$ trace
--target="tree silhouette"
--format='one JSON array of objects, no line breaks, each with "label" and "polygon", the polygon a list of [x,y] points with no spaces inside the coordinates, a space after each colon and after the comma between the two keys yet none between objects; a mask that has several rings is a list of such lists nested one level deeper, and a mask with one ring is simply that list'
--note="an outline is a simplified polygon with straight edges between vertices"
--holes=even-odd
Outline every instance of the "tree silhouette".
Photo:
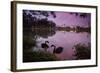
[{"label": "tree silhouette", "polygon": [[89,15],[86,13],[78,13],[70,12],[69,14],[77,16],[81,18],[85,18]]},{"label": "tree silhouette", "polygon": [[55,12],[51,11],[44,11],[30,10],[23,10],[23,27],[27,27],[36,26],[43,26],[41,25],[49,27],[47,26],[53,26],[53,28],[56,24],[52,21],[48,20],[48,17],[51,16],[54,18],[56,18],[56,16]]},{"label": "tree silhouette", "polygon": [[90,49],[91,46],[90,45],[86,46],[85,44],[80,44],[80,43],[76,45],[75,46],[75,52],[74,56],[76,56],[76,59],[90,59],[91,57],[91,47]]}]

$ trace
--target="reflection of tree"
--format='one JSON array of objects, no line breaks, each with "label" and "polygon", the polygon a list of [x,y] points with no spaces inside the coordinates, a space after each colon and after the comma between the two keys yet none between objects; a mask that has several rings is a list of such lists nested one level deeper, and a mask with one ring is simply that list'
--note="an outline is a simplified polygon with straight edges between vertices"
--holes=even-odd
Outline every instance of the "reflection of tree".
[{"label": "reflection of tree", "polygon": [[91,57],[91,46],[90,45],[86,46],[85,44],[79,44],[75,45],[75,52],[74,56],[76,56],[76,59],[90,59]]},{"label": "reflection of tree", "polygon": [[62,31],[74,31],[78,33],[81,32],[86,32],[91,33],[91,27],[90,26],[88,27],[83,27],[79,26],[73,27],[66,26],[68,27],[56,27],[57,30]]},{"label": "reflection of tree", "polygon": [[35,29],[35,28],[31,31],[36,35],[40,37],[47,38],[49,37],[47,36],[53,36],[55,34],[55,30],[47,29],[41,29],[43,28],[39,29]]},{"label": "reflection of tree", "polygon": [[76,32],[87,32],[91,33],[91,27],[84,27],[76,26],[75,30],[76,28]]}]

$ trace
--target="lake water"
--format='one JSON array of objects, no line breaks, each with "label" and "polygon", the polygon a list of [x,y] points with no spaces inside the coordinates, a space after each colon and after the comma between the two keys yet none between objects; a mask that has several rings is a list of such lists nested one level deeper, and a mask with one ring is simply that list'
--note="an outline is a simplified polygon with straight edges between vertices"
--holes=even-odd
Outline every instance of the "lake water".
[{"label": "lake water", "polygon": [[51,46],[51,45],[55,45],[57,47],[62,47],[63,49],[63,50],[61,53],[57,54],[54,55],[58,56],[56,57],[60,59],[58,60],[71,60],[75,59],[74,55],[73,57],[74,51],[73,47],[77,44],[80,44],[78,43],[89,45],[87,44],[91,42],[91,37],[90,33],[84,32],[80,32],[78,33],[74,31],[75,32],[71,31],[56,31],[55,33],[51,34],[51,32],[48,36],[44,36],[44,34],[42,37],[43,32],[41,35],[41,36],[37,34],[38,35],[34,35],[37,37],[36,40],[37,43],[36,44],[37,46],[32,48],[32,51],[43,50],[44,50],[41,46],[41,44],[45,42],[45,41],[49,41],[48,46],[50,47],[46,50],[49,52],[53,54],[53,52],[54,48],[52,47]]}]

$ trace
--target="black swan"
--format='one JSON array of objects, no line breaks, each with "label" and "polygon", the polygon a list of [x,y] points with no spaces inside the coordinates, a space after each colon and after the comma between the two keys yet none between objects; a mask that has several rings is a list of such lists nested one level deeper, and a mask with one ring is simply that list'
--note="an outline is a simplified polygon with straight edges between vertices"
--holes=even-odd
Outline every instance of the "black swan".
[{"label": "black swan", "polygon": [[53,53],[59,54],[63,51],[63,47],[58,47],[57,49],[55,45],[51,45],[51,47],[54,47]]},{"label": "black swan", "polygon": [[47,43],[49,43],[49,41],[44,41],[46,42],[41,44],[42,49],[43,47],[46,52],[49,47]]}]

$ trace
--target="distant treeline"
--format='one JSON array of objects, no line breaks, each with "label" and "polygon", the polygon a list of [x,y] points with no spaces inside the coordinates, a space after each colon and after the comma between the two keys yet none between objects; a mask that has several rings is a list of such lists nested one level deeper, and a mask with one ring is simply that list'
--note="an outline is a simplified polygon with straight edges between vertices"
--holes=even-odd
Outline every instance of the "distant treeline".
[{"label": "distant treeline", "polygon": [[58,30],[70,31],[83,32],[91,32],[91,27],[83,27],[77,26],[72,28],[70,27],[56,27],[57,31]]}]

